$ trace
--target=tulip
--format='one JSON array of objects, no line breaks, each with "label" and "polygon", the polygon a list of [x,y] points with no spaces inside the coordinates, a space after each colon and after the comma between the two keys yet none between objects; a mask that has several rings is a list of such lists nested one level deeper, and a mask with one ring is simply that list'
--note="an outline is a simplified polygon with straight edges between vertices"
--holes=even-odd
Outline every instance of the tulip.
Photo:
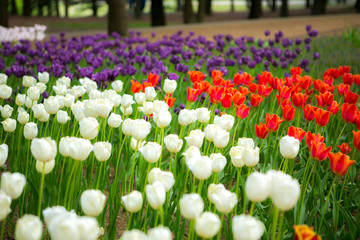
[{"label": "tulip", "polygon": [[21,94],[19,92],[16,96],[15,103],[16,105],[21,106],[25,104],[26,95],[25,94]]},{"label": "tulip", "polygon": [[77,222],[78,231],[80,236],[80,240],[97,240],[99,236],[100,232],[100,229],[97,221],[95,218],[86,216],[81,216],[83,217],[78,217]]},{"label": "tulip", "polygon": [[14,132],[16,128],[16,120],[11,118],[9,118],[5,119],[5,120],[1,122],[3,126],[5,132]]},{"label": "tulip", "polygon": [[168,94],[172,94],[175,90],[177,86],[177,82],[175,80],[165,79],[164,86],[164,88],[163,86],[165,92]]},{"label": "tulip", "polygon": [[47,222],[48,229],[51,239],[56,240],[70,239],[75,240],[80,240],[80,233],[78,227],[78,220],[76,215],[74,214],[76,216],[72,216],[69,214],[65,214],[57,217],[49,224]]},{"label": "tulip", "polygon": [[65,95],[67,91],[67,87],[66,86],[61,84],[58,84],[52,87],[56,94],[57,95],[63,96]]},{"label": "tulip", "polygon": [[154,113],[153,118],[159,128],[164,128],[168,126],[170,124],[172,117],[169,111],[165,110],[164,110],[159,113],[158,114]]},{"label": "tulip", "polygon": [[154,88],[155,87],[146,87],[145,90],[145,96],[147,101],[153,101],[155,98],[157,94]]},{"label": "tulip", "polygon": [[319,142],[324,142],[324,136],[321,136],[319,133],[317,134],[316,135],[311,133],[312,132],[307,132],[306,137],[306,143],[309,148],[311,148],[311,143],[312,141]]},{"label": "tulip", "polygon": [[151,124],[143,119],[137,119],[132,121],[132,135],[135,139],[139,141],[144,140],[151,130]]},{"label": "tulip", "polygon": [[265,200],[269,197],[271,189],[270,180],[268,176],[264,174],[257,172],[252,172],[248,177],[246,181],[245,188],[246,195],[251,201],[256,202],[261,202]]},{"label": "tulip", "polygon": [[234,117],[231,115],[225,114],[220,117],[219,116],[215,116],[213,124],[220,126],[222,128],[227,131],[230,131],[234,124]]},{"label": "tulip", "polygon": [[252,138],[248,138],[242,137],[243,138],[239,138],[238,141],[237,146],[241,146],[247,148],[247,147],[250,148],[254,148],[254,142]]},{"label": "tulip", "polygon": [[298,142],[301,142],[303,138],[306,134],[306,132],[300,128],[297,128],[293,126],[290,126],[288,130],[288,136],[294,137],[296,139],[300,141]]},{"label": "tulip", "polygon": [[180,204],[180,210],[181,214],[184,218],[193,220],[200,216],[204,209],[204,204],[203,200],[199,194],[195,193],[190,193],[192,194],[184,194],[180,199],[179,206]]},{"label": "tulip", "polygon": [[148,142],[145,146],[139,149],[145,160],[150,163],[154,163],[158,161],[160,157],[162,149],[161,150],[161,145],[155,142]]},{"label": "tulip", "polygon": [[111,103],[111,101],[107,99],[96,99],[95,101],[96,107],[96,111],[99,116],[103,118],[107,118],[109,114],[113,107],[113,103]]},{"label": "tulip", "polygon": [[168,151],[172,153],[176,153],[180,151],[182,147],[183,143],[183,140],[181,139],[179,139],[178,135],[174,134],[169,134],[164,138],[164,142],[166,147]]},{"label": "tulip", "polygon": [[91,143],[88,139],[78,138],[72,137],[74,138],[69,138],[67,141],[62,144],[65,146],[63,147],[68,149],[68,152],[69,156],[76,160],[81,161],[82,161],[86,160],[93,149],[93,147]]},{"label": "tulip", "polygon": [[140,148],[144,147],[144,146],[146,143],[146,141],[138,141],[132,137],[130,143],[130,145],[133,151],[136,151],[136,149],[140,149]]},{"label": "tulip", "polygon": [[161,182],[157,181],[154,182],[154,183],[146,185],[145,191],[146,193],[146,197],[151,207],[156,210],[160,209],[165,202],[166,195],[166,191],[165,187]]},{"label": "tulip", "polygon": [[0,87],[0,98],[2,99],[6,99],[10,98],[10,97],[12,93],[12,88],[4,84],[1,84]]},{"label": "tulip", "polygon": [[83,119],[79,122],[80,128],[80,133],[83,138],[91,140],[95,138],[97,136],[99,128],[99,124],[97,120],[95,118],[91,117],[88,117]]},{"label": "tulip", "polygon": [[348,143],[342,143],[341,145],[337,145],[338,148],[339,146],[341,153],[346,154],[350,153],[351,151],[351,149]]},{"label": "tulip", "polygon": [[134,94],[136,103],[139,105],[141,105],[145,103],[146,99],[145,93],[141,92],[136,93]]},{"label": "tulip", "polygon": [[244,104],[239,104],[241,105],[236,105],[236,116],[241,119],[244,119],[249,115],[250,111],[250,107],[249,107]]},{"label": "tulip", "polygon": [[124,120],[122,124],[122,131],[124,134],[124,135],[128,136],[132,135],[132,127],[134,120],[130,119],[132,118],[128,118]]},{"label": "tulip", "polygon": [[102,92],[102,98],[104,98],[110,101],[111,104],[113,104],[113,107],[119,107],[122,101],[122,97],[116,93],[117,92],[111,89],[109,89]]},{"label": "tulip", "polygon": [[318,108],[315,113],[316,125],[317,123],[317,125],[322,127],[327,125],[329,121],[330,116],[330,112],[327,111],[322,109]]},{"label": "tulip", "polygon": [[213,191],[209,191],[208,194],[209,199],[211,199],[211,202],[215,204],[217,210],[222,213],[226,214],[230,213],[238,201],[236,194],[229,191],[224,187],[224,188],[217,188],[217,191],[211,192]]},{"label": "tulip", "polygon": [[305,94],[301,93],[293,93],[292,96],[292,103],[297,107],[301,107],[305,106],[306,102],[308,98],[309,97]]},{"label": "tulip", "polygon": [[281,108],[283,112],[283,119],[286,121],[291,121],[293,120],[295,116],[296,108],[295,108],[290,105],[285,105],[287,106],[281,106]]},{"label": "tulip", "polygon": [[19,108],[19,114],[18,112],[17,120],[20,124],[24,124],[28,123],[30,116],[23,108],[21,112]]},{"label": "tulip", "polygon": [[32,154],[36,160],[43,162],[47,162],[52,160],[55,159],[56,154],[57,152],[57,148],[55,140],[53,140],[49,137],[45,138],[36,138],[31,141],[31,150]]},{"label": "tulip", "polygon": [[226,158],[220,153],[214,153],[210,155],[211,162],[212,166],[212,172],[217,173],[223,170],[227,162]]},{"label": "tulip", "polygon": [[105,161],[106,161],[110,158],[111,154],[112,145],[108,142],[96,142],[93,147],[93,151],[97,160],[102,162]]},{"label": "tulip", "polygon": [[50,117],[50,113],[49,115],[46,111],[44,114],[44,115],[39,118],[39,121],[42,122],[48,122]]},{"label": "tulip", "polygon": [[181,154],[185,156],[185,163],[187,164],[188,161],[193,158],[201,158],[200,148],[199,150],[199,148],[195,146],[193,146],[189,147],[184,153]]},{"label": "tulip", "polygon": [[357,149],[360,150],[360,131],[357,131],[357,132],[353,130],[353,132],[352,130],[354,138],[353,142],[353,146]]},{"label": "tulip", "polygon": [[46,111],[50,114],[56,114],[60,107],[59,102],[57,98],[53,96],[50,96],[50,97],[44,100],[44,107]]},{"label": "tulip", "polygon": [[209,212],[204,212],[197,218],[195,224],[195,228],[196,234],[203,238],[211,238],[215,236],[218,232],[220,229],[221,223],[219,218],[216,214]]},{"label": "tulip", "polygon": [[[36,161],[36,166],[35,164],[36,170],[40,173],[42,173],[44,168],[44,173],[44,174],[48,174],[54,169],[55,165],[55,161],[53,158],[53,160],[46,162]],[[44,167],[44,163],[45,165],[45,169]]]},{"label": "tulip", "polygon": [[147,240],[147,235],[143,232],[139,230],[135,229],[127,231],[125,231],[122,235],[121,239],[124,240]]},{"label": "tulip", "polygon": [[315,113],[317,108],[310,105],[306,105],[305,108],[303,106],[304,118],[304,119],[308,121],[312,121],[315,117]]},{"label": "tulip", "polygon": [[123,82],[121,80],[117,80],[113,82],[112,83],[111,85],[114,90],[118,93],[122,91],[123,87]]},{"label": "tulip", "polygon": [[87,216],[96,217],[103,211],[105,204],[106,197],[100,190],[96,190],[90,189],[92,190],[85,190],[81,195],[80,199],[81,207],[83,211]]},{"label": "tulip", "polygon": [[193,110],[184,109],[180,111],[178,119],[180,125],[182,126],[186,126],[195,122],[196,120],[196,112],[197,111]]},{"label": "tulip", "polygon": [[254,107],[258,107],[259,105],[263,100],[263,98],[259,95],[255,94],[251,94],[250,103],[251,106]]},{"label": "tulip", "polygon": [[331,150],[332,148],[331,146],[327,148],[326,147],[325,143],[321,142],[311,141],[311,144],[310,151],[313,158],[318,161],[323,161],[327,158],[328,154]]},{"label": "tulip", "polygon": [[57,113],[56,117],[58,122],[58,123],[63,124],[67,123],[68,120],[70,120],[70,117],[69,117],[67,112],[62,110],[59,110]]},{"label": "tulip", "polygon": [[12,114],[13,110],[14,109],[10,106],[6,104],[3,108],[3,106],[0,106],[0,109],[2,117],[6,119],[6,118],[10,118]]},{"label": "tulip", "polygon": [[15,229],[15,238],[19,240],[37,240],[41,239],[43,228],[41,220],[36,216],[28,214],[25,214],[17,221]]},{"label": "tulip", "polygon": [[30,100],[35,101],[37,101],[38,100],[40,96],[40,92],[39,89],[34,86],[31,86],[27,91],[27,96],[28,96]]},{"label": "tulip", "polygon": [[256,135],[258,138],[265,139],[268,135],[269,130],[266,124],[264,124],[260,123],[259,125],[255,125],[255,129]]},{"label": "tulip", "polygon": [[357,115],[359,114],[359,110],[358,110],[356,105],[355,104],[351,104],[345,103],[342,106],[342,116],[343,120],[347,123],[355,123]]},{"label": "tulip", "polygon": [[2,167],[5,163],[8,157],[8,145],[5,143],[4,143],[0,145],[0,167]]},{"label": "tulip", "polygon": [[202,123],[207,123],[209,121],[210,117],[210,113],[211,113],[208,109],[208,108],[203,107],[201,108],[196,109],[196,116],[198,121]]},{"label": "tulip", "polygon": [[0,84],[6,84],[7,82],[8,76],[6,74],[2,73],[0,73]]},{"label": "tulip", "polygon": [[222,128],[219,126],[214,124],[210,124],[206,126],[205,131],[205,137],[208,141],[212,142],[216,136],[215,134],[218,128]]},{"label": "tulip", "polygon": [[22,86],[23,85],[25,87],[30,87],[34,85],[35,85],[36,81],[36,79],[32,76],[23,76]]},{"label": "tulip", "polygon": [[205,180],[209,178],[211,176],[212,172],[212,163],[209,157],[205,156],[201,156],[200,158],[191,158],[186,162],[187,166],[192,173],[195,177],[201,180]]},{"label": "tulip", "polygon": [[231,161],[234,166],[239,168],[243,166],[244,164],[243,156],[245,148],[240,146],[235,146],[230,148],[230,153]]},{"label": "tulip", "polygon": [[0,189],[0,221],[3,221],[11,211],[11,201],[12,201],[11,197],[7,195],[4,191]]},{"label": "tulip", "polygon": [[196,101],[198,97],[201,92],[199,89],[192,88],[188,87],[187,90],[187,101],[191,102],[195,102]]},{"label": "tulip", "polygon": [[47,72],[38,72],[38,80],[43,83],[47,84],[49,80],[49,73]]},{"label": "tulip", "polygon": [[20,173],[15,172],[17,173],[4,172],[1,176],[1,190],[3,191],[14,200],[15,199],[16,199],[20,196],[23,191],[24,187],[26,183],[26,179],[24,175]]},{"label": "tulip", "polygon": [[356,162],[352,160],[351,161],[349,156],[340,152],[336,153],[329,152],[328,155],[330,162],[330,167],[331,169],[336,175],[341,176],[345,175],[345,174],[350,166]]},{"label": "tulip", "polygon": [[120,109],[122,113],[126,116],[127,116],[131,115],[133,111],[131,106],[130,106],[127,108],[121,107]]},{"label": "tulip", "polygon": [[280,144],[279,142],[280,148],[280,152],[283,157],[287,159],[292,159],[296,157],[299,151],[300,145],[300,141],[297,139],[296,139],[293,137],[286,135],[280,139]]},{"label": "tulip", "polygon": [[172,238],[172,234],[169,228],[162,226],[158,226],[158,227],[150,229],[148,232],[147,237],[148,240],[171,240]]},{"label": "tulip", "polygon": [[265,230],[265,227],[263,223],[254,217],[245,215],[241,214],[243,215],[234,216],[232,220],[232,228],[233,236],[235,240],[259,240],[262,236]]},{"label": "tulip", "polygon": [[38,130],[37,126],[34,122],[30,122],[25,124],[23,132],[25,139],[30,140],[34,139],[37,135],[38,134]]},{"label": "tulip", "polygon": [[186,140],[188,145],[191,146],[195,146],[199,148],[201,148],[202,144],[203,144],[203,140],[206,134],[199,129],[195,129],[197,130],[191,130],[189,136],[185,137],[185,141]]},{"label": "tulip", "polygon": [[133,190],[132,192],[127,195],[121,197],[121,199],[127,211],[134,213],[140,211],[143,201],[143,197],[141,193],[139,191]]},{"label": "tulip", "polygon": [[229,132],[221,128],[217,128],[215,132],[215,136],[213,140],[215,147],[219,148],[221,149],[226,147],[229,141]]},{"label": "tulip", "polygon": [[306,225],[295,225],[293,227],[295,231],[295,239],[301,239],[308,240],[306,239],[316,240],[320,240],[322,239],[321,236],[320,236],[314,232],[312,228],[310,228]]},{"label": "tulip", "polygon": [[122,119],[120,115],[119,114],[111,113],[108,119],[108,125],[113,128],[117,128],[120,127],[121,123],[122,123]]},{"label": "tulip", "polygon": [[272,132],[278,131],[277,130],[281,122],[283,122],[284,121],[280,119],[280,117],[275,114],[271,114],[267,113],[266,116],[266,125],[268,129]]},{"label": "tulip", "polygon": [[164,186],[166,191],[169,191],[172,187],[174,185],[175,181],[173,174],[170,172],[162,171],[161,169],[157,168],[153,168],[149,173],[148,178],[148,182],[151,184],[157,181],[161,182]]}]

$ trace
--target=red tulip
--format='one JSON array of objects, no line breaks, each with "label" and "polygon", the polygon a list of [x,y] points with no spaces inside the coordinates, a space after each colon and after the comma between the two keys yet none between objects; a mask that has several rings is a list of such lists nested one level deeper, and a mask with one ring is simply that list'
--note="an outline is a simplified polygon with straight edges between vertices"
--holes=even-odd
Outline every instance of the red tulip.
[{"label": "red tulip", "polygon": [[324,136],[321,136],[319,133],[317,134],[316,135],[311,133],[312,132],[307,132],[306,137],[306,143],[309,148],[311,147],[311,143],[312,141],[319,142],[324,142]]},{"label": "red tulip", "polygon": [[283,118],[285,121],[289,121],[293,120],[293,119],[295,116],[296,108],[295,108],[290,105],[285,105],[287,106],[281,106],[281,108],[283,112]]},{"label": "red tulip", "polygon": [[329,92],[325,92],[325,93],[319,95],[315,95],[315,96],[317,100],[318,106],[321,107],[330,106],[333,101],[334,97],[334,95],[333,94]]},{"label": "red tulip", "polygon": [[205,76],[202,72],[198,71],[188,71],[188,73],[190,76],[190,80],[192,83],[199,82],[204,81],[202,80],[206,77]]},{"label": "red tulip", "polygon": [[187,100],[190,102],[195,102],[200,93],[199,89],[189,88],[188,86],[187,91]]},{"label": "red tulip", "polygon": [[236,92],[233,96],[233,101],[236,107],[237,106],[238,106],[244,103],[246,99],[246,96],[245,96],[238,91],[239,92]]},{"label": "red tulip", "polygon": [[140,92],[142,88],[142,84],[136,81],[132,80],[131,81],[132,86],[131,84],[131,90],[133,94]]},{"label": "red tulip", "polygon": [[305,120],[310,121],[312,121],[315,117],[315,112],[317,108],[313,106],[309,105],[306,105],[304,109],[304,107],[302,107],[304,114],[304,116]]},{"label": "red tulip", "polygon": [[333,172],[337,175],[339,176],[343,176],[347,171],[350,166],[356,162],[354,160],[350,160],[350,157],[347,155],[340,152],[336,153],[329,152],[328,156],[330,161],[330,167]]},{"label": "red tulip", "polygon": [[350,86],[352,85],[354,80],[352,74],[350,73],[344,73],[343,78],[342,76],[343,82],[343,83]]},{"label": "red tulip", "polygon": [[344,102],[352,104],[356,104],[357,101],[359,97],[358,94],[354,93],[350,90],[346,93],[344,100]]},{"label": "red tulip", "polygon": [[345,103],[342,106],[342,116],[343,120],[347,123],[355,123],[355,122],[357,118],[358,113],[359,115],[359,111],[356,106],[357,105]]},{"label": "red tulip", "polygon": [[340,96],[345,96],[348,91],[349,91],[350,87],[351,86],[341,83],[335,87],[337,88],[337,89]]},{"label": "red tulip", "polygon": [[153,88],[154,87],[157,85],[157,84],[160,77],[159,75],[151,73],[149,73],[150,74],[147,74],[149,84],[150,82]]},{"label": "red tulip", "polygon": [[337,145],[337,147],[339,147],[341,152],[344,154],[349,154],[347,153],[351,152],[351,149],[348,143],[342,143],[341,145]]},{"label": "red tulip", "polygon": [[280,117],[275,114],[271,114],[267,113],[266,116],[266,123],[267,127],[269,130],[269,131],[273,132],[277,131],[278,128],[281,122],[283,122],[284,121],[280,119]]},{"label": "red tulip", "polygon": [[232,99],[232,94],[228,93],[224,94],[221,100],[221,103],[224,108],[229,108],[231,107]]},{"label": "red tulip", "polygon": [[306,225],[296,225],[295,227],[294,225],[295,233],[294,240],[320,240],[322,239],[321,236],[320,236],[314,232],[312,228],[310,228]]},{"label": "red tulip", "polygon": [[322,127],[327,125],[329,121],[330,117],[330,112],[322,109],[318,108],[315,113],[315,114],[316,123],[317,125]]},{"label": "red tulip", "polygon": [[255,129],[256,135],[257,137],[263,139],[267,137],[269,130],[267,127],[267,125],[265,124],[260,123],[259,125],[255,125]]},{"label": "red tulip", "polygon": [[360,131],[355,131],[353,130],[354,139],[353,144],[353,145],[356,149],[360,150]]},{"label": "red tulip", "polygon": [[273,89],[269,86],[263,84],[259,84],[258,87],[258,94],[262,96],[263,97],[267,97],[271,94],[272,90]]},{"label": "red tulip", "polygon": [[294,106],[298,107],[302,107],[305,106],[306,102],[308,98],[309,97],[305,94],[301,93],[294,93],[292,96],[292,101],[294,105]]},{"label": "red tulip", "polygon": [[339,105],[341,105],[335,101],[333,101],[331,105],[327,107],[327,111],[331,112],[330,113],[330,114],[335,115],[340,109]]},{"label": "red tulip", "polygon": [[331,146],[327,148],[326,147],[325,143],[321,142],[311,141],[311,145],[310,150],[311,153],[313,158],[318,161],[324,161],[327,157],[328,153],[330,152],[332,148]]},{"label": "red tulip", "polygon": [[245,72],[244,72],[240,74],[238,73],[234,75],[233,81],[236,85],[245,84],[243,85],[248,85],[253,81],[254,77],[253,77],[249,74]]},{"label": "red tulip", "polygon": [[294,127],[295,126],[290,126],[288,130],[287,136],[291,136],[297,139],[301,142],[304,137],[306,134],[306,133],[303,129]]},{"label": "red tulip", "polygon": [[250,103],[252,107],[256,107],[260,105],[259,104],[263,101],[263,98],[259,95],[255,94],[251,94],[251,96]]},{"label": "red tulip", "polygon": [[243,104],[239,105],[236,105],[237,110],[236,113],[237,117],[241,119],[244,119],[249,115],[250,109],[251,108]]}]

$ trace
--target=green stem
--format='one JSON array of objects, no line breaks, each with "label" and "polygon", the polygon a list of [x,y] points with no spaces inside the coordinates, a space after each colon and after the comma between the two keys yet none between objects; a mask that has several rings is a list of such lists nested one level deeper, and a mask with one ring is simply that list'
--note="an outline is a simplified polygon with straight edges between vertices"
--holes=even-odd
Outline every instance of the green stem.
[{"label": "green stem", "polygon": [[41,209],[42,197],[43,193],[43,189],[45,174],[45,163],[44,161],[43,166],[41,180],[40,189],[39,196],[38,207],[38,211],[37,216],[40,217]]},{"label": "green stem", "polygon": [[251,204],[249,215],[252,216],[254,209],[256,203],[252,201]]},{"label": "green stem", "polygon": [[96,187],[95,189],[99,189],[100,178],[101,178],[103,168],[104,162],[101,162],[100,165],[100,169],[99,170],[97,182]]},{"label": "green stem", "polygon": [[66,159],[63,159],[63,163],[61,169],[60,179],[59,184],[58,196],[57,201],[57,205],[61,204],[60,203],[61,188],[63,179],[63,177],[65,169],[64,170]]},{"label": "green stem", "polygon": [[327,205],[329,200],[332,189],[334,184],[337,179],[337,174],[334,178],[334,179],[329,190],[329,192],[326,198],[326,200],[322,213],[321,219],[317,232],[320,232],[324,218],[325,213],[327,209]]},{"label": "green stem", "polygon": [[132,227],[131,226],[133,215],[132,211],[129,216],[129,217],[126,230],[128,230]]},{"label": "green stem", "polygon": [[132,180],[134,176],[135,161],[138,148],[139,142],[138,140],[137,143],[134,154],[131,170],[129,182],[128,188],[128,192],[129,194],[132,190],[132,186],[133,186]]},{"label": "green stem", "polygon": [[280,213],[280,220],[278,232],[277,240],[280,240],[282,237],[282,228],[284,220],[284,213],[282,210]]},{"label": "green stem", "polygon": [[160,207],[159,212],[161,221],[161,225],[164,226],[165,224],[164,216],[164,212],[163,207]]},{"label": "green stem", "polygon": [[[237,168],[237,174],[236,183],[236,187],[235,191],[237,196],[237,200],[239,200],[240,196],[239,195],[239,187],[240,177],[242,169],[243,168]],[[235,215],[237,215],[237,211],[238,205],[237,203],[235,210]]]},{"label": "green stem", "polygon": [[273,210],[274,208],[273,219],[272,224],[271,239],[274,240],[276,239],[276,229],[278,220],[279,210],[274,204]]},{"label": "green stem", "polygon": [[[220,227],[219,232],[217,236],[217,240],[220,240],[221,238],[221,231],[222,233],[221,229]],[[224,220],[224,213],[222,213],[221,216],[221,225],[220,226],[223,224]]]},{"label": "green stem", "polygon": [[3,239],[4,235],[5,226],[6,220],[6,218],[4,218],[2,223],[1,232],[0,238]]},{"label": "green stem", "polygon": [[[244,192],[244,196],[243,209],[245,215],[246,206],[246,202],[247,198],[245,190]],[[248,178],[252,169],[252,167],[248,167],[248,169],[247,178]]]}]

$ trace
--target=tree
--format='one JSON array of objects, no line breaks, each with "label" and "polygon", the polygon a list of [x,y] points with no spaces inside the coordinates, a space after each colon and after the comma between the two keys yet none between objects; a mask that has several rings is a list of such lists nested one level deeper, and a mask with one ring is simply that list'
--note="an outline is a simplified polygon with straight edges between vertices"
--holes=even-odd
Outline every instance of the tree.
[{"label": "tree", "polygon": [[289,16],[288,1],[289,0],[282,0],[282,3],[280,11],[280,17],[287,17]]},{"label": "tree", "polygon": [[125,8],[126,4],[125,0],[107,0],[108,6],[109,4],[108,19],[108,34],[115,32],[123,36],[127,34],[127,23],[126,19],[127,13]]},{"label": "tree", "polygon": [[230,11],[233,12],[235,11],[234,6],[234,0],[232,0],[230,1],[231,7]]},{"label": "tree", "polygon": [[211,0],[205,0],[205,14],[207,15],[211,15],[212,13],[212,4]]},{"label": "tree", "polygon": [[166,25],[165,13],[163,4],[163,0],[151,0],[151,26],[162,26]]},{"label": "tree", "polygon": [[360,13],[360,0],[357,0],[355,4],[355,8],[357,13]]},{"label": "tree", "polygon": [[0,26],[7,27],[8,27],[8,11],[7,13],[8,7],[8,0],[0,0]]},{"label": "tree", "polygon": [[260,18],[261,12],[261,0],[251,0],[250,10],[249,17],[251,19],[255,19]]},{"label": "tree", "polygon": [[199,4],[198,6],[197,19],[198,22],[202,22],[204,21],[205,9],[205,0],[198,0]]},{"label": "tree", "polygon": [[23,12],[22,10],[23,16],[30,17],[31,15],[32,7],[31,0],[23,0]]},{"label": "tree", "polygon": [[92,7],[93,13],[93,17],[97,17],[97,1],[96,0],[92,0]]},{"label": "tree", "polygon": [[184,23],[186,24],[195,22],[193,9],[192,6],[191,0],[185,0],[183,15],[184,19]]},{"label": "tree", "polygon": [[325,14],[326,8],[326,2],[328,1],[324,0],[314,0],[311,13],[312,15],[316,15]]},{"label": "tree", "polygon": [[14,15],[18,15],[17,6],[16,1],[15,0],[11,0],[11,14]]},{"label": "tree", "polygon": [[65,17],[68,18],[68,12],[69,4],[69,0],[64,0],[65,2]]},{"label": "tree", "polygon": [[141,19],[143,4],[142,5],[142,0],[135,0],[135,10],[134,8],[135,12],[134,10],[135,14],[135,19]]}]

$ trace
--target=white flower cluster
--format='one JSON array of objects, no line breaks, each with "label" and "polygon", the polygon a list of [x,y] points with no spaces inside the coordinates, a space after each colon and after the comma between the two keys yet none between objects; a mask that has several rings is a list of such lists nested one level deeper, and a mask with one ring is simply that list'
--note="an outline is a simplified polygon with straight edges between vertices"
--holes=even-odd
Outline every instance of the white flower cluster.
[{"label": "white flower cluster", "polygon": [[33,27],[26,27],[22,26],[20,27],[16,26],[12,28],[7,28],[0,26],[0,42],[3,41],[10,41],[29,40],[31,41],[36,40],[43,40],[45,37],[45,31],[47,27],[44,25],[35,24]]}]

